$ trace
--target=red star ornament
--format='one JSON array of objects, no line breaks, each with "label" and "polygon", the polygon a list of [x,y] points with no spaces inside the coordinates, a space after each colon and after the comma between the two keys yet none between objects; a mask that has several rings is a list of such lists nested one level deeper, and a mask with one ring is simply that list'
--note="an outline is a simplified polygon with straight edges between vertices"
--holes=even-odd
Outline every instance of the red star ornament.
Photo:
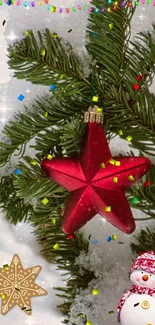
[{"label": "red star ornament", "polygon": [[[97,214],[99,214],[105,218],[110,223],[125,233],[130,234],[135,230],[135,224],[130,207],[124,192],[129,187],[147,172],[151,164],[149,159],[144,157],[127,157],[113,158],[116,161],[120,161],[120,166],[113,165],[109,162],[112,158],[108,144],[104,132],[99,124],[89,122],[86,126],[85,135],[81,147],[81,151],[78,159],[73,159],[68,157],[62,158],[54,157],[52,160],[44,159],[41,165],[46,174],[53,180],[70,192],[69,198],[64,213],[62,230],[67,234],[73,233],[83,226]],[[112,179],[117,176],[118,181],[115,183]],[[132,174],[134,181],[127,179]],[[111,211],[106,211],[106,206],[111,207]],[[104,163],[105,168],[100,167],[101,163]]]}]

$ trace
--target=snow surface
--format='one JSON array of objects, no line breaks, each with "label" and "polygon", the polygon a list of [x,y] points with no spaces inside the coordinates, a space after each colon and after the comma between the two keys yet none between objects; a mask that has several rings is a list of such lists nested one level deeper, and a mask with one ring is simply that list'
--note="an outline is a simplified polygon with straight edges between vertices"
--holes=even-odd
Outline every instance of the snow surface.
[{"label": "snow surface", "polygon": [[[126,235],[121,232],[108,223],[98,215],[86,225],[82,229],[87,236],[91,233],[93,238],[98,240],[97,244],[91,243],[90,252],[88,256],[81,255],[77,262],[86,267],[93,270],[99,275],[99,279],[90,283],[90,287],[76,299],[72,308],[70,323],[76,319],[76,324],[81,325],[81,320],[75,315],[82,313],[86,315],[87,319],[91,321],[93,325],[117,325],[116,313],[117,304],[122,295],[123,291],[130,287],[130,282],[128,278],[128,271],[132,263],[133,256],[129,246],[133,240],[133,236],[143,227],[147,226],[153,229],[155,225],[154,221],[137,222],[137,229],[133,235]],[[42,95],[48,91],[48,87],[31,85],[31,83],[11,78],[13,74],[7,67],[7,44],[11,43],[15,36],[20,39],[29,28],[35,31],[43,29],[46,27],[51,29],[71,42],[76,52],[81,54],[84,49],[85,36],[88,14],[81,12],[67,14],[53,13],[48,12],[44,5],[26,9],[23,5],[17,6],[8,6],[4,3],[0,9],[0,117],[0,133],[8,119],[13,118],[14,112],[24,111],[24,105],[29,106],[32,100],[38,95]],[[9,264],[15,252],[19,255],[24,267],[30,267],[34,265],[41,264],[43,268],[36,281],[40,285],[44,287],[48,292],[48,296],[32,298],[32,316],[28,316],[17,307],[14,308],[5,316],[4,321],[0,316],[0,324],[11,325],[57,325],[61,324],[62,315],[59,314],[55,307],[61,302],[55,295],[54,286],[62,285],[60,273],[56,271],[56,267],[46,262],[40,253],[40,247],[35,238],[32,234],[33,228],[28,224],[21,223],[16,226],[11,225],[5,220],[5,215],[1,212],[0,225],[0,242],[1,246],[0,255],[0,265]],[[133,19],[132,30],[132,36],[141,31],[152,30],[151,23],[155,22],[155,6],[148,4],[144,5],[140,4]],[[124,154],[129,150],[127,141],[123,141],[117,137],[110,142],[111,151],[113,155]],[[68,0],[67,2],[59,0],[52,0],[51,4],[60,7],[70,7],[80,4],[80,0]],[[107,243],[106,238],[114,233],[118,240]],[[133,210],[134,217],[147,217],[140,212]],[[92,288],[98,288],[99,292],[98,296],[93,296],[91,292]],[[17,98],[22,93],[25,97],[24,101],[20,102]],[[14,158],[11,165],[13,169],[15,165]],[[33,157],[33,152],[29,150],[29,154]],[[115,311],[114,315],[109,313],[111,310]],[[88,0],[81,4],[89,4]],[[69,29],[73,29],[71,33],[67,33]],[[120,240],[125,244],[117,244]],[[5,25],[1,24],[6,20]]]}]

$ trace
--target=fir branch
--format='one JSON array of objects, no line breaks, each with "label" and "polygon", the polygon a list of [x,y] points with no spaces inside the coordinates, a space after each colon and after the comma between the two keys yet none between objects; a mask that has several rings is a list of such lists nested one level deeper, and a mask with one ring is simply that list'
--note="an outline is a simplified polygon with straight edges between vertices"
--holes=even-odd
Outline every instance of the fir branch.
[{"label": "fir branch", "polygon": [[45,195],[47,197],[45,198],[52,197],[55,199],[58,197],[60,198],[64,198],[66,197],[65,190],[54,182],[53,182],[46,176],[43,177],[43,173],[40,166],[40,164],[36,159],[36,165],[32,165],[31,162],[33,162],[32,158],[26,155],[23,159],[26,163],[21,162],[17,165],[20,170],[22,174],[15,176],[14,177],[13,183],[16,191],[17,196],[24,199],[40,198],[44,198]]},{"label": "fir branch", "polygon": [[[142,211],[150,217],[149,219],[155,219],[155,211],[154,213],[155,207],[155,199],[154,201],[155,195],[155,185],[154,187],[155,181],[155,166],[153,165],[152,164],[150,169],[145,176],[145,179],[151,184],[147,187],[144,186],[144,181],[140,180],[136,185],[131,187],[127,192],[127,196],[130,202],[131,207],[138,209],[141,211]],[[132,200],[131,200],[133,197],[137,199],[140,202],[136,203],[132,203]],[[139,219],[135,219],[138,221]],[[142,219],[140,219],[140,220],[144,220]]]},{"label": "fir branch", "polygon": [[26,203],[25,200],[18,197],[15,188],[13,184],[13,180],[14,176],[10,175],[11,176],[3,176],[0,180],[0,206],[6,213],[6,218],[12,223],[16,225],[17,223],[22,221],[22,220],[26,221],[31,213],[33,208],[31,204],[30,203]]},{"label": "fir branch", "polygon": [[[106,1],[92,0],[92,5],[101,10],[97,13],[91,12],[89,18],[89,23],[87,29],[87,33],[90,41],[86,46],[88,53],[92,56],[96,63],[102,71],[104,78],[107,82],[107,84],[119,85],[121,76],[121,70],[123,67],[124,58],[129,39],[130,33],[130,25],[132,17],[134,13],[135,9],[127,6],[122,7],[118,7],[117,10],[111,10],[110,15],[110,23],[114,25],[112,29],[109,28],[109,14],[108,10],[109,5]],[[103,18],[102,10],[103,6],[105,8],[104,19]]]},{"label": "fir branch", "polygon": [[[8,50],[8,55],[9,59],[8,63],[11,69],[15,71],[14,76],[18,79],[24,79],[31,82],[35,84],[48,85],[56,84],[56,93],[59,97],[72,94],[76,93],[80,93],[91,84],[89,82],[85,77],[81,63],[79,59],[74,53],[72,48],[70,44],[66,42],[66,47],[62,44],[62,40],[58,36],[55,38],[53,33],[47,29],[44,32],[37,31],[37,36],[36,38],[32,31],[29,31],[29,35],[25,37],[22,41],[14,43],[14,46],[10,46]],[[43,49],[45,51],[45,55],[40,54]]]},{"label": "fir branch", "polygon": [[[83,275],[81,275],[81,271],[79,270],[79,266],[75,264],[75,260],[79,255],[81,251],[88,252],[89,244],[88,240],[84,239],[83,235],[77,232],[72,239],[67,239],[66,235],[61,231],[62,223],[60,213],[60,208],[53,205],[53,208],[51,208],[51,218],[53,218],[53,211],[59,210],[59,215],[57,213],[56,224],[52,225],[47,220],[47,216],[43,218],[42,223],[34,232],[37,236],[37,240],[43,245],[42,254],[51,262],[56,262],[59,270],[65,270],[65,274],[63,276],[67,274],[70,275],[69,279],[67,280],[66,287],[55,287],[54,289],[58,291],[62,292],[62,294],[55,294],[59,297],[63,297],[65,300],[63,304],[57,306],[63,314],[69,317],[70,309],[71,305],[74,301],[74,299],[80,288],[86,289],[89,282],[95,277],[94,273],[83,269]],[[41,206],[39,207],[34,212],[32,216],[31,221],[35,227],[38,225],[38,217]],[[61,246],[56,251],[53,246],[57,243]],[[67,324],[70,320],[66,319],[62,322]],[[49,209],[46,206],[45,209]],[[54,213],[54,218],[56,217]]]},{"label": "fir branch", "polygon": [[149,250],[155,251],[155,230],[151,231],[146,227],[146,230],[144,230],[142,229],[138,235],[133,237],[136,239],[136,243],[132,243],[131,246],[132,252],[137,255],[138,254],[141,252],[151,251]]}]

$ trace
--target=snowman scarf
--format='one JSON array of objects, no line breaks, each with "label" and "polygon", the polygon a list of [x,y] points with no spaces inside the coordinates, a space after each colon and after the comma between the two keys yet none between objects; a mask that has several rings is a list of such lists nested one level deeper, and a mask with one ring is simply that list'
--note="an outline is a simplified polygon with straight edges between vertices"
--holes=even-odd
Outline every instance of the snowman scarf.
[{"label": "snowman scarf", "polygon": [[125,292],[118,305],[117,310],[117,318],[119,323],[120,321],[120,313],[123,306],[126,300],[130,295],[132,293],[143,294],[147,294],[154,297],[155,299],[155,287],[154,289],[150,288],[142,287],[134,285],[133,285],[129,291]]}]

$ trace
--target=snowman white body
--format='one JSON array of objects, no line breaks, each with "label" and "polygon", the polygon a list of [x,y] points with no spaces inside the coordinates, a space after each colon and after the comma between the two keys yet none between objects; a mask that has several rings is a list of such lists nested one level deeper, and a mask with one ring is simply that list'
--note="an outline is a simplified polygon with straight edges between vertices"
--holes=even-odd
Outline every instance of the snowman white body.
[{"label": "snowman white body", "polygon": [[[155,325],[155,295],[154,297],[149,295],[149,294],[144,293],[146,294],[131,293],[127,298],[121,310],[120,315],[120,321],[121,325]],[[142,287],[154,289],[155,287],[155,275],[140,270],[136,270],[131,273],[130,278],[131,281],[133,285],[136,285]],[[148,280],[143,281],[144,276],[149,278],[148,279]]]},{"label": "snowman white body", "polygon": [[[143,294],[131,294],[127,299],[122,308],[120,315],[120,321],[121,325],[155,325],[155,298],[154,298],[149,295]],[[149,308],[145,309],[143,309],[141,305],[142,305],[144,301],[146,301],[150,304]],[[138,304],[138,303],[140,304],[134,307],[134,305]]]}]

